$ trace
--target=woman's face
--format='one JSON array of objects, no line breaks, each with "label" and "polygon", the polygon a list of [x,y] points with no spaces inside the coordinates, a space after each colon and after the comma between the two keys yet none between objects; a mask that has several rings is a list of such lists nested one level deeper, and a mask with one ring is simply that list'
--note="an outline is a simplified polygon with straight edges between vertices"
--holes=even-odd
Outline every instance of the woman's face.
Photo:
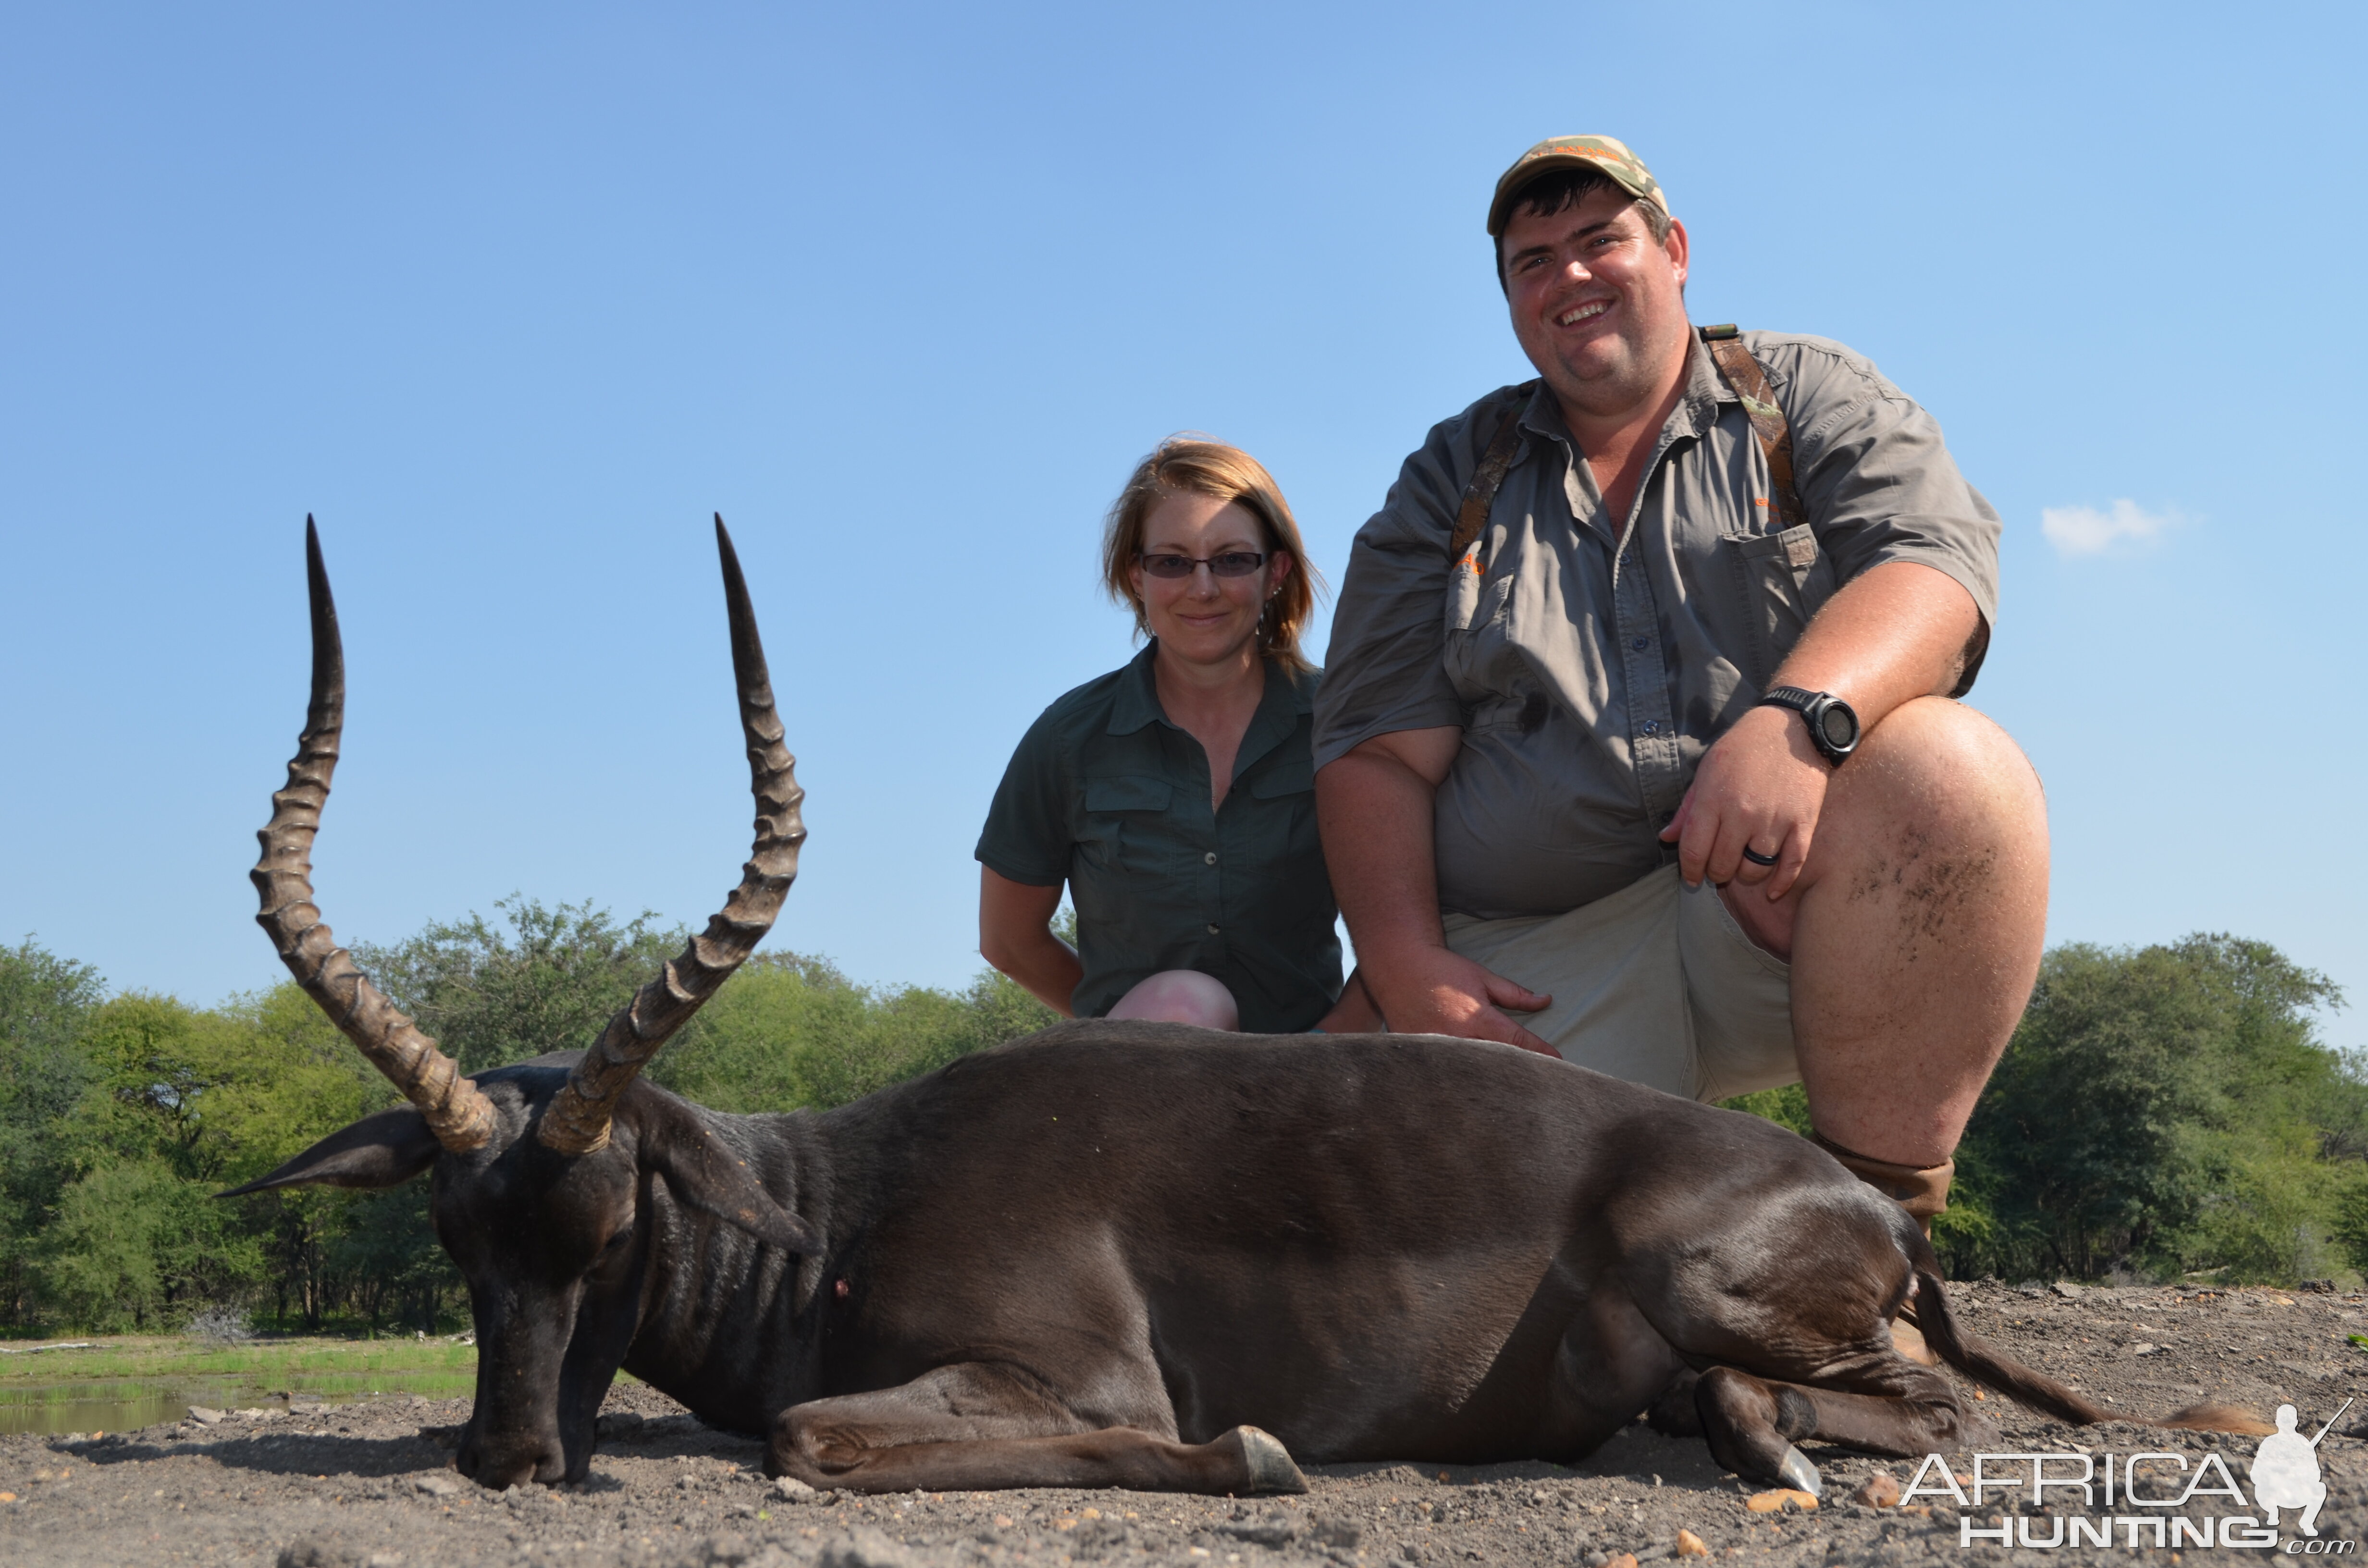
[{"label": "woman's face", "polygon": [[[1262,608],[1295,564],[1286,552],[1269,554],[1259,570],[1242,576],[1224,577],[1203,564],[1183,578],[1164,578],[1146,571],[1141,559],[1131,565],[1131,581],[1144,608],[1148,627],[1164,652],[1195,664],[1222,664],[1240,657],[1246,646],[1254,646]],[[1258,517],[1243,506],[1192,492],[1178,492],[1157,502],[1145,521],[1142,554],[1184,556],[1205,562],[1230,552],[1261,553],[1268,550]]]}]

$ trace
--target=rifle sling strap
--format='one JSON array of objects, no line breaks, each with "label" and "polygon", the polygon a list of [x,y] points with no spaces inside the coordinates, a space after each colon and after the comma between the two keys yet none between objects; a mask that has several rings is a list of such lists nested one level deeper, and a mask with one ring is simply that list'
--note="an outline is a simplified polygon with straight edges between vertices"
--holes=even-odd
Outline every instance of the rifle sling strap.
[{"label": "rifle sling strap", "polygon": [[1793,477],[1790,427],[1759,362],[1741,341],[1737,327],[1730,324],[1701,327],[1700,336],[1722,375],[1739,398],[1760,445],[1770,472],[1772,498],[1782,527],[1789,528],[1804,521]]},{"label": "rifle sling strap", "polygon": [[1514,388],[1514,397],[1504,414],[1462,498],[1448,551],[1451,567],[1461,561],[1485,528],[1496,495],[1522,443],[1519,421],[1539,382],[1534,380]]}]

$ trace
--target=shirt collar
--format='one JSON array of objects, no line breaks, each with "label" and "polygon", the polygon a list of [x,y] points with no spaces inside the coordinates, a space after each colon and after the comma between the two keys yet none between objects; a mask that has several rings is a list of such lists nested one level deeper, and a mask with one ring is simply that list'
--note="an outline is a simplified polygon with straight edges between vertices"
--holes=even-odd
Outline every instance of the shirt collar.
[{"label": "shirt collar", "polygon": [[1158,642],[1153,639],[1124,666],[1115,690],[1107,732],[1114,735],[1132,733],[1155,722],[1167,722],[1157,698],[1152,668]]},{"label": "shirt collar", "polygon": [[1716,424],[1720,403],[1740,403],[1739,395],[1730,387],[1698,335],[1690,331],[1687,389],[1678,410],[1673,412],[1673,423],[1681,416],[1687,420],[1684,434],[1698,434]]},{"label": "shirt collar", "polygon": [[1520,426],[1526,431],[1568,447],[1575,447],[1562,416],[1559,404],[1550,386],[1540,377],[1520,415]]},{"label": "shirt collar", "polygon": [[[1313,712],[1319,676],[1315,671],[1296,676],[1278,661],[1265,660],[1265,687],[1259,706],[1246,733],[1236,761],[1236,773],[1295,730],[1299,716]],[[1175,727],[1166,715],[1157,697],[1154,669],[1157,642],[1155,638],[1122,669],[1115,690],[1107,733],[1130,734],[1155,722]]]},{"label": "shirt collar", "polygon": [[1275,680],[1280,679],[1289,684],[1294,711],[1303,714],[1313,714],[1321,678],[1321,669],[1307,669],[1296,675],[1290,674],[1278,665],[1271,665],[1269,676],[1269,692]]},{"label": "shirt collar", "polygon": [[[1698,435],[1715,424],[1720,402],[1739,402],[1739,397],[1721,375],[1697,334],[1689,331],[1685,390],[1664,428],[1670,439]],[[1531,395],[1520,418],[1524,430],[1561,444],[1576,451],[1577,446],[1569,434],[1552,390],[1542,378]]]},{"label": "shirt collar", "polygon": [[1315,679],[1296,677],[1278,661],[1267,660],[1265,689],[1259,706],[1245,733],[1235,759],[1234,777],[1239,779],[1250,767],[1289,738],[1297,730],[1301,715],[1313,711]]}]

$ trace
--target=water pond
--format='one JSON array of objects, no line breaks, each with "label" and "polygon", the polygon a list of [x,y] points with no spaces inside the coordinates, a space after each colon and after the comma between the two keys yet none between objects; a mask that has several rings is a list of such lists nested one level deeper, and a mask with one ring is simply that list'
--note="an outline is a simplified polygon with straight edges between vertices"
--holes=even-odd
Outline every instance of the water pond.
[{"label": "water pond", "polygon": [[178,1347],[101,1340],[88,1347],[0,1353],[0,1434],[129,1431],[181,1417],[191,1404],[233,1409],[259,1407],[279,1409],[312,1401],[343,1403],[375,1398],[420,1396],[434,1399],[465,1397],[474,1390],[474,1348],[434,1343],[415,1347],[401,1342],[305,1342],[210,1353],[175,1352]]}]

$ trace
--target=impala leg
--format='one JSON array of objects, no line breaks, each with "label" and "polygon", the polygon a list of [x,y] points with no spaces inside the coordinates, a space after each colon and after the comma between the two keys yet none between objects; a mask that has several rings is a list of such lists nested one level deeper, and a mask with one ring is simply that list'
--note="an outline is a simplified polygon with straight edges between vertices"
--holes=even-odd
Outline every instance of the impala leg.
[{"label": "impala leg", "polygon": [[1702,1374],[1693,1391],[1702,1430],[1715,1460],[1740,1475],[1793,1487],[1821,1496],[1822,1482],[1814,1465],[1795,1448],[1793,1439],[1810,1435],[1815,1429],[1815,1409],[1798,1389],[1765,1381],[1729,1367],[1713,1367]]},{"label": "impala leg", "polygon": [[975,1490],[1052,1486],[1238,1494],[1305,1491],[1305,1482],[1280,1441],[1254,1427],[1239,1426],[1205,1444],[1186,1444],[1141,1426],[1091,1425],[1025,1376],[994,1366],[966,1365],[939,1369],[898,1388],[814,1401],[789,1408],[777,1419],[768,1448],[768,1473],[791,1475],[812,1485],[870,1492]]},{"label": "impala leg", "polygon": [[1812,1387],[1758,1378],[1731,1367],[1713,1368],[1695,1386],[1696,1411],[1713,1454],[1725,1466],[1740,1473],[1821,1494],[1817,1471],[1794,1444],[1806,1437],[1895,1457],[1956,1451],[1970,1438],[1979,1439],[1987,1424],[1963,1411],[1944,1379],[1930,1369],[1902,1361],[1888,1380],[1901,1384],[1897,1392],[1859,1392]]},{"label": "impala leg", "polygon": [[887,1447],[856,1447],[843,1443],[803,1446],[789,1462],[775,1467],[813,1485],[866,1492],[990,1490],[1029,1487],[1104,1488],[1231,1494],[1305,1491],[1305,1482],[1280,1442],[1258,1429],[1244,1426],[1205,1444],[1190,1445],[1161,1438],[1135,1428],[1115,1427],[1070,1436],[915,1442]]},{"label": "impala leg", "polygon": [[1680,1373],[1647,1409],[1647,1422],[1654,1431],[1673,1437],[1688,1437],[1702,1436],[1703,1428],[1695,1396],[1701,1375],[1687,1369]]}]

